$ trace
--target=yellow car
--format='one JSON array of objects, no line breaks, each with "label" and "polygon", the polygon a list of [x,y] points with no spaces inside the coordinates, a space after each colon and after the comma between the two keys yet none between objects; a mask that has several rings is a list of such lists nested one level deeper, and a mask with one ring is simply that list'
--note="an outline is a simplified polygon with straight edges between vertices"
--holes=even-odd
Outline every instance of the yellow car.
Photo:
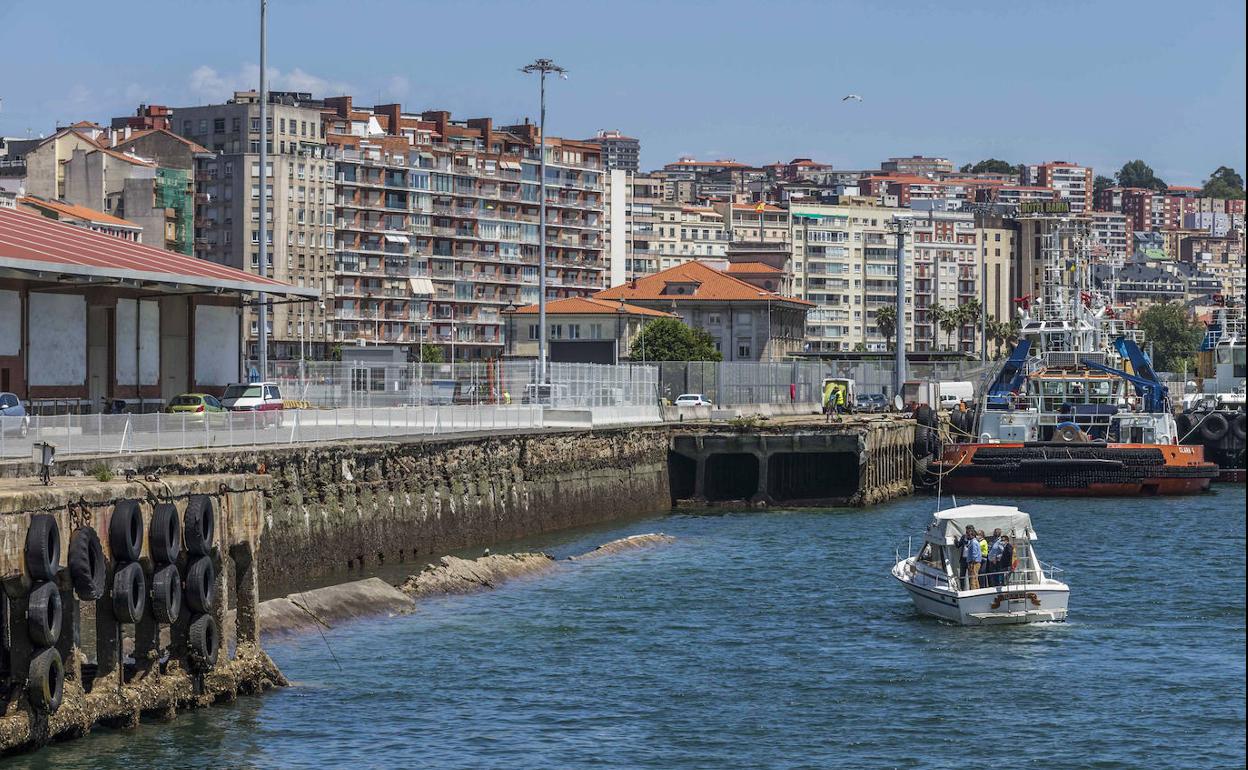
[{"label": "yellow car", "polygon": [[214,420],[225,420],[227,410],[222,406],[217,398],[209,394],[199,393],[185,393],[177,396],[170,400],[166,410],[167,414],[182,415],[189,419],[203,419],[211,414]]}]

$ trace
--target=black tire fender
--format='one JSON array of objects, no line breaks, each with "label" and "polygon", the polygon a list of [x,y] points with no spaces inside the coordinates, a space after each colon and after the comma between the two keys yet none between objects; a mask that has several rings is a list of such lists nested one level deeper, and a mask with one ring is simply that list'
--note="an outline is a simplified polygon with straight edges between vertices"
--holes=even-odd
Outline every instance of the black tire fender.
[{"label": "black tire fender", "polygon": [[29,594],[27,612],[27,627],[28,633],[35,647],[53,647],[58,640],[62,626],[62,604],[59,591],[54,583],[45,581],[36,585]]},{"label": "black tire fender", "polygon": [[202,556],[191,562],[187,569],[185,585],[185,597],[187,605],[195,612],[200,613],[210,612],[215,595],[215,569],[210,557]]},{"label": "black tire fender", "polygon": [[59,709],[63,697],[64,675],[64,666],[60,654],[55,648],[50,647],[41,651],[31,659],[27,683],[27,693],[32,706],[39,711],[49,714],[54,713]]},{"label": "black tire fender", "polygon": [[59,528],[55,518],[48,514],[35,514],[31,516],[25,540],[24,557],[27,573],[35,581],[53,581],[60,566],[60,552],[61,544]]},{"label": "black tire fender", "polygon": [[198,615],[192,619],[189,629],[188,636],[191,662],[199,671],[207,671],[214,667],[218,658],[220,642],[220,634],[214,619],[211,615],[206,613]]},{"label": "black tire fender", "polygon": [[171,624],[176,622],[181,612],[183,596],[181,578],[176,566],[170,564],[158,569],[153,576],[150,595],[151,601],[151,613],[158,622],[164,624]]},{"label": "black tire fender", "polygon": [[915,410],[915,418],[918,424],[932,427],[934,420],[933,409],[928,404],[922,404]]},{"label": "black tire fender", "polygon": [[154,507],[148,536],[149,554],[155,564],[171,564],[177,561],[181,548],[181,530],[177,509],[172,503],[159,503]]},{"label": "black tire fender", "polygon": [[1246,434],[1246,423],[1248,423],[1248,417],[1245,413],[1241,411],[1230,421],[1230,429],[1233,435],[1242,442],[1245,438]]},{"label": "black tire fender", "polygon": [[108,526],[108,539],[112,556],[115,562],[133,562],[139,559],[142,548],[143,526],[142,515],[138,500],[129,499],[118,502],[113,509]]},{"label": "black tire fender", "polygon": [[1200,434],[1208,441],[1219,441],[1226,435],[1229,429],[1229,425],[1225,416],[1218,412],[1210,412],[1200,424]]},{"label": "black tire fender", "polygon": [[141,566],[134,561],[118,567],[114,572],[112,597],[113,611],[116,619],[123,624],[137,623],[142,617],[146,602],[146,580]]},{"label": "black tire fender", "polygon": [[1192,428],[1192,419],[1190,414],[1185,412],[1179,414],[1175,417],[1177,433],[1180,443],[1188,436]]},{"label": "black tire fender", "polygon": [[184,533],[183,538],[188,553],[194,556],[206,556],[211,554],[215,535],[215,511],[212,498],[206,495],[192,495],[189,500],[184,517]]},{"label": "black tire fender", "polygon": [[106,587],[107,569],[104,552],[98,536],[93,527],[80,527],[71,536],[69,550],[69,567],[70,575],[76,594],[80,600],[91,601],[99,599],[104,593]]}]

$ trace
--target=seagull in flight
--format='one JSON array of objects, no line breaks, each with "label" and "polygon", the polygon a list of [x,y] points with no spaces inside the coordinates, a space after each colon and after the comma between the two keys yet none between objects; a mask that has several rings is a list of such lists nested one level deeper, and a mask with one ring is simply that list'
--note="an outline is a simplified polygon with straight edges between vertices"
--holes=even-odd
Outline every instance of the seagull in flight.
[{"label": "seagull in flight", "polygon": [[848,101],[852,100],[862,102],[863,98],[859,95],[855,94],[850,94],[843,97],[842,101]]}]

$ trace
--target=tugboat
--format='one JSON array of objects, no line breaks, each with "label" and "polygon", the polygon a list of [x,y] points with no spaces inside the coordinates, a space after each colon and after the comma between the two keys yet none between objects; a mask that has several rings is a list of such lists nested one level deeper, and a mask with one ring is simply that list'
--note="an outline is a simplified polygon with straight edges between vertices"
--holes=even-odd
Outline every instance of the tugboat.
[{"label": "tugboat", "polygon": [[1207,329],[1198,356],[1196,389],[1183,398],[1184,410],[1176,417],[1181,443],[1203,447],[1206,458],[1216,463],[1220,469],[1219,481],[1245,482],[1245,382],[1246,378],[1245,325],[1242,308],[1225,306],[1218,310]]},{"label": "tugboat", "polygon": [[[1065,621],[1070,587],[1054,578],[1057,568],[1039,561],[1032,544],[1037,538],[1029,515],[1012,506],[984,505],[967,505],[937,512],[924,533],[923,544],[918,554],[897,560],[890,573],[907,589],[918,612],[963,625],[986,625]],[[989,534],[999,530],[1012,549],[1012,558],[997,571],[971,577],[961,574],[959,541],[967,526]]]},{"label": "tugboat", "polygon": [[1167,388],[1158,378],[1140,344],[1143,335],[1115,316],[1111,303],[1089,289],[1083,231],[1078,227],[1053,229],[1045,248],[1045,296],[1034,304],[1021,302],[1021,339],[981,399],[974,419],[957,420],[970,443],[948,444],[928,470],[941,476],[945,489],[955,494],[1118,496],[1195,494],[1206,490],[1219,471],[1216,464],[1205,461],[1202,446],[1182,445]]}]

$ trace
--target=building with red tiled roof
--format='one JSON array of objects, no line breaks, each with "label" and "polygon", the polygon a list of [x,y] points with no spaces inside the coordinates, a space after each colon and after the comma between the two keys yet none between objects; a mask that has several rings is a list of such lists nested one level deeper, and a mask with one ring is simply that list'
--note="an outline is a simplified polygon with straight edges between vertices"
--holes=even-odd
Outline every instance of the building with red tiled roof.
[{"label": "building with red tiled roof", "polygon": [[705,330],[712,336],[725,361],[749,361],[780,360],[801,350],[805,331],[805,317],[813,303],[770,292],[728,273],[728,262],[713,264],[695,261],[678,265],[648,276],[640,277],[597,293],[594,297],[675,313],[688,325]]},{"label": "building with red tiled roof", "polygon": [[61,201],[48,201],[32,196],[17,197],[18,205],[52,219],[82,227],[126,240],[138,242],[143,229],[140,225],[103,212]]},{"label": "building with red tiled roof", "polygon": [[[548,302],[546,308],[548,324],[549,360],[556,362],[570,362],[615,364],[628,359],[633,339],[647,322],[660,318],[677,318],[676,314],[643,306],[593,297],[573,297]],[[534,304],[504,312],[506,320],[506,357],[535,358],[538,354],[538,306]]]}]

